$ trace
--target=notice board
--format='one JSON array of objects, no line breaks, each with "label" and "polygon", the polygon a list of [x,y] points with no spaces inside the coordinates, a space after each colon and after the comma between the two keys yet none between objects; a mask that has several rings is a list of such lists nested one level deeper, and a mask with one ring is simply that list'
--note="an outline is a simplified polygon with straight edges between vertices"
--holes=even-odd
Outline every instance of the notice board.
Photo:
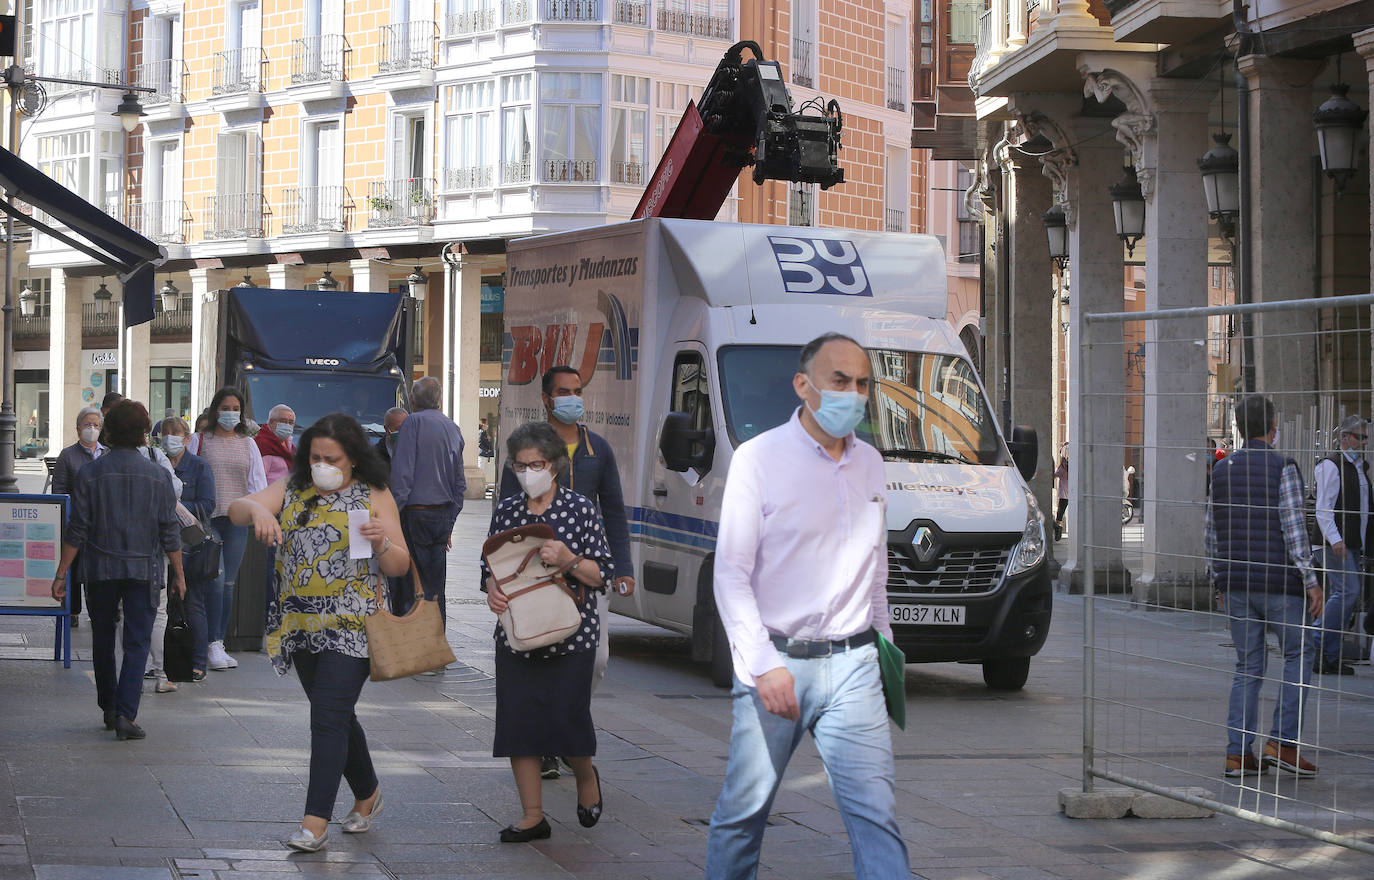
[{"label": "notice board", "polygon": [[67,496],[30,496],[0,495],[0,608],[30,608],[58,611],[63,607],[52,600],[51,591],[61,551],[66,515]]}]

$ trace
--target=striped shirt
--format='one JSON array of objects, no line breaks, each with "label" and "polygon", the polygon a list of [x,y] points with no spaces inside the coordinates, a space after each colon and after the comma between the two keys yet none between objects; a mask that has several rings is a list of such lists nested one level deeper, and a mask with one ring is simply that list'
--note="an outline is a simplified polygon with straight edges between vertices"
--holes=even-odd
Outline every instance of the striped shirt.
[{"label": "striped shirt", "polygon": [[227,439],[210,434],[196,434],[188,439],[186,448],[203,459],[210,465],[216,489],[216,500],[212,517],[226,516],[231,503],[245,496],[263,490],[267,484],[260,451],[252,438],[236,435]]}]

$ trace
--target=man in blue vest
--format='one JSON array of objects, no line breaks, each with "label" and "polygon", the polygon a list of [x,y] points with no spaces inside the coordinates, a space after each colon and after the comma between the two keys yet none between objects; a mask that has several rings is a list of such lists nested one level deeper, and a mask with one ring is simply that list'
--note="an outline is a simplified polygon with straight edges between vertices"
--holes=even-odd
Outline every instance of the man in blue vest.
[{"label": "man in blue vest", "polygon": [[[1323,593],[1314,572],[1305,522],[1302,478],[1294,461],[1275,452],[1277,425],[1274,405],[1266,397],[1252,395],[1242,399],[1235,412],[1236,426],[1245,439],[1244,448],[1214,465],[1204,540],[1211,574],[1218,589],[1224,592],[1224,603],[1237,656],[1227,717],[1228,744],[1224,774],[1228,779],[1263,774],[1272,766],[1304,778],[1316,775],[1318,767],[1298,754],[1303,700],[1312,672],[1312,647],[1305,625],[1322,612]],[[1259,696],[1266,665],[1265,629],[1275,632],[1284,658],[1284,673],[1261,763],[1251,750],[1258,731]]]},{"label": "man in blue vest", "polygon": [[1374,533],[1374,496],[1364,455],[1367,437],[1367,422],[1357,414],[1343,420],[1338,428],[1339,452],[1317,463],[1313,473],[1316,486],[1315,518],[1324,542],[1323,563],[1327,574],[1328,596],[1316,640],[1316,673],[1354,675],[1354,666],[1341,662],[1341,648],[1346,624],[1354,611],[1361,592],[1361,559],[1369,550]]}]

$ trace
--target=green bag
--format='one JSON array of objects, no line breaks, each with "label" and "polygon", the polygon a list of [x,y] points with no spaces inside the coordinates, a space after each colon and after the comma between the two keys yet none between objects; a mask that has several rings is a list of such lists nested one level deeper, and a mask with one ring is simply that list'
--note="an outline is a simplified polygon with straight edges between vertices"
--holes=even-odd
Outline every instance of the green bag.
[{"label": "green bag", "polygon": [[900,729],[905,729],[906,713],[905,682],[905,657],[902,651],[880,633],[876,633],[881,677],[888,715]]}]

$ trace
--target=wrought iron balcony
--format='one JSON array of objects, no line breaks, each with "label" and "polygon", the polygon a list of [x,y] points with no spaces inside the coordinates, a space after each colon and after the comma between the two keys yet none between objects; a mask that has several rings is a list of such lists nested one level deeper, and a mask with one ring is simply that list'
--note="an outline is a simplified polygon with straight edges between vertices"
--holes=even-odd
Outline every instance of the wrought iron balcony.
[{"label": "wrought iron balcony", "polygon": [[889,109],[904,111],[908,110],[906,96],[907,72],[901,68],[887,67],[886,104]]},{"label": "wrought iron balcony", "polygon": [[132,200],[128,206],[126,221],[134,230],[155,242],[165,244],[184,244],[189,241],[192,221],[186,202],[180,200],[148,201]]},{"label": "wrought iron balcony", "polygon": [[450,37],[460,36],[494,30],[496,23],[496,10],[493,6],[487,8],[463,12],[450,13],[446,19],[446,34]]},{"label": "wrought iron balcony", "polygon": [[659,8],[657,18],[657,29],[666,32],[726,40],[730,39],[731,19],[727,17],[720,17],[675,10]]},{"label": "wrought iron balcony", "polygon": [[100,307],[97,303],[82,303],[81,331],[83,337],[118,337],[118,309],[112,301],[104,306],[106,310],[104,314],[99,311]]},{"label": "wrought iron balcony", "polygon": [[615,0],[613,7],[613,23],[646,26],[648,22],[648,8],[647,3],[630,0]]},{"label": "wrought iron balcony", "polygon": [[544,11],[544,21],[552,21],[600,22],[601,17],[599,0],[545,0]]},{"label": "wrought iron balcony", "polygon": [[46,314],[24,315],[16,310],[14,328],[14,334],[16,338],[40,338],[50,336],[50,316]]},{"label": "wrought iron balcony", "polygon": [[516,162],[503,162],[501,166],[501,183],[506,184],[528,183],[531,178],[531,163],[527,160]]},{"label": "wrought iron balcony", "polygon": [[132,70],[132,85],[154,89],[152,93],[141,93],[140,99],[145,105],[150,106],[171,103],[182,103],[184,99],[183,85],[186,74],[186,66],[183,61],[176,59],[167,59],[160,61],[150,62],[138,65]]},{"label": "wrought iron balcony", "polygon": [[813,70],[812,66],[814,57],[813,44],[809,41],[794,37],[792,41],[792,52],[790,72],[792,83],[809,88],[814,87]]},{"label": "wrought iron balcony", "polygon": [[264,50],[259,47],[246,47],[237,49],[226,50],[215,53],[212,91],[214,95],[225,95],[264,91],[263,69],[267,60]]},{"label": "wrought iron balcony", "polygon": [[420,70],[433,70],[437,55],[437,34],[435,22],[427,20],[417,20],[391,24],[381,27],[381,51],[378,67],[379,73],[396,73]]},{"label": "wrought iron balcony", "polygon": [[976,91],[978,77],[987,65],[991,50],[992,34],[992,23],[991,10],[985,10],[978,15],[976,26],[976,48],[974,57],[969,70],[968,79],[970,87]]},{"label": "wrought iron balcony", "polygon": [[906,231],[905,225],[906,221],[906,213],[903,209],[897,208],[885,208],[885,230],[891,232],[902,232]]},{"label": "wrought iron balcony", "polygon": [[593,159],[564,159],[554,160],[545,160],[542,166],[542,180],[546,182],[598,182],[597,161]]},{"label": "wrought iron balcony", "polygon": [[282,218],[282,234],[286,235],[325,232],[343,232],[346,227],[347,189],[342,186],[290,188],[285,191]]},{"label": "wrought iron balcony", "polygon": [[612,163],[611,170],[613,183],[632,185],[644,185],[646,174],[646,165],[641,162],[631,162],[617,161]]},{"label": "wrought iron balcony", "polygon": [[427,225],[433,222],[435,211],[435,202],[432,181],[418,178],[401,178],[403,179],[372,181],[370,185],[369,196],[370,214],[369,227],[387,227],[413,225]]},{"label": "wrought iron balcony", "polygon": [[471,167],[453,168],[446,170],[445,183],[447,191],[463,190],[489,189],[493,187],[495,176],[495,167],[490,165]]},{"label": "wrought iron balcony", "polygon": [[346,78],[346,56],[348,45],[345,36],[334,34],[304,37],[293,41],[293,48],[290,81],[293,86],[321,82],[343,82]]},{"label": "wrought iron balcony", "polygon": [[204,214],[206,226],[205,239],[227,239],[260,238],[264,236],[266,204],[263,194],[256,193],[219,194],[205,197]]},{"label": "wrought iron balcony", "polygon": [[502,19],[504,25],[515,25],[529,23],[532,19],[532,0],[509,0],[503,4],[503,12]]},{"label": "wrought iron balcony", "polygon": [[170,312],[159,309],[152,320],[150,327],[150,333],[154,336],[167,336],[190,335],[192,327],[192,311],[188,308],[180,308]]}]

